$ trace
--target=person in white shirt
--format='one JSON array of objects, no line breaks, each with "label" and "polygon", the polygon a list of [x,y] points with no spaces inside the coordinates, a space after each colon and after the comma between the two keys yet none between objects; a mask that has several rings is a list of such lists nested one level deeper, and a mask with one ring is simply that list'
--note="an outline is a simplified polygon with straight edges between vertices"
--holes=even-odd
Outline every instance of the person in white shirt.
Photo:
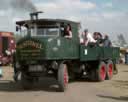
[{"label": "person in white shirt", "polygon": [[92,36],[90,32],[89,34],[87,29],[85,29],[83,33],[83,41],[85,46],[87,46],[89,42],[90,43],[96,43],[96,41]]}]

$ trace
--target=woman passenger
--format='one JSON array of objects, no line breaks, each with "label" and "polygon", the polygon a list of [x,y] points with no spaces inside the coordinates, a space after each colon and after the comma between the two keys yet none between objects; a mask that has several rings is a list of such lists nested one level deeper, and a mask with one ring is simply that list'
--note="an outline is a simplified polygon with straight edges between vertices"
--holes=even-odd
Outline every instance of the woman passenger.
[{"label": "woman passenger", "polygon": [[72,31],[71,26],[72,25],[68,24],[67,25],[64,32],[64,37],[67,38],[72,38]]}]

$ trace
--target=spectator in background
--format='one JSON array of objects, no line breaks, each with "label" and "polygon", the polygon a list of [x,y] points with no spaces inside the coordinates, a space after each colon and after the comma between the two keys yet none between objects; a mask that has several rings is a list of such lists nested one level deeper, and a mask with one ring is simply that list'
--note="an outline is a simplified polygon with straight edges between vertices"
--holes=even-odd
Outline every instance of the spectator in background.
[{"label": "spectator in background", "polygon": [[108,35],[105,35],[104,38],[104,44],[103,42],[104,46],[105,47],[111,47],[112,45],[111,41],[110,40]]},{"label": "spectator in background", "polygon": [[11,52],[9,48],[6,50],[5,51],[5,52],[7,56],[11,56]]}]

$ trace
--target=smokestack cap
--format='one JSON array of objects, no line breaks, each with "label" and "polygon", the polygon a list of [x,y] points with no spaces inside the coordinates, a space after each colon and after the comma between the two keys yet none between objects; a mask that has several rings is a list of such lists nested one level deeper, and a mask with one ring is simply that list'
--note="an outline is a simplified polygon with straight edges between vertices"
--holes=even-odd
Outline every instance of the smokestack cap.
[{"label": "smokestack cap", "polygon": [[44,13],[41,11],[36,12],[30,13],[31,20],[38,20],[38,17],[39,13]]}]

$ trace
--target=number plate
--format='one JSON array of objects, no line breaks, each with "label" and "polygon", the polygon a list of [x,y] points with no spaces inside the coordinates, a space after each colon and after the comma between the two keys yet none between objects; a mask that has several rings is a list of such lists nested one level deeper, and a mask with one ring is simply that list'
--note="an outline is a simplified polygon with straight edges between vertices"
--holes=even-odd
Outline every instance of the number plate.
[{"label": "number plate", "polygon": [[36,66],[30,66],[29,69],[30,72],[38,72],[43,71],[43,67],[38,65],[34,65]]}]

